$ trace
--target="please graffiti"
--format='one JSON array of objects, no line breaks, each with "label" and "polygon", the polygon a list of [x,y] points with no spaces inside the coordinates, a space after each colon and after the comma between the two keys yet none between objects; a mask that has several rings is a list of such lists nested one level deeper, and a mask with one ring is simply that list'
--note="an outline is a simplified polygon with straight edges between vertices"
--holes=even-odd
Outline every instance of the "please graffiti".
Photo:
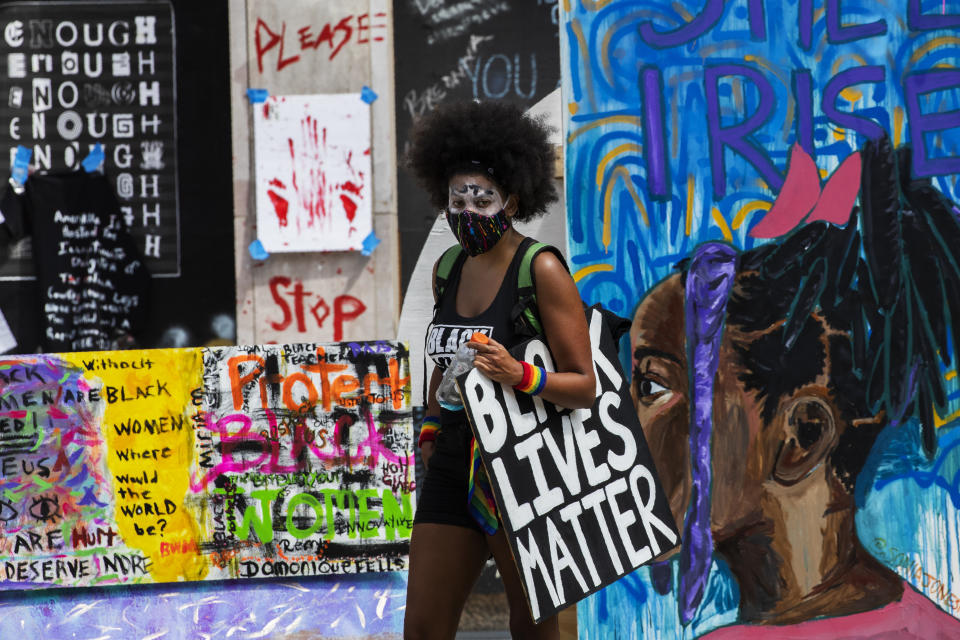
[{"label": "please graffiti", "polygon": [[[348,15],[335,22],[331,21],[326,23],[321,27],[308,24],[296,29],[296,38],[291,34],[294,46],[302,52],[311,50],[318,51],[324,46],[328,54],[327,61],[333,61],[350,41],[357,45],[365,45],[371,41],[378,42],[383,41],[387,27],[386,20],[387,14],[383,12],[371,14]],[[264,73],[264,59],[269,51],[276,49],[276,71],[281,71],[286,67],[301,60],[301,54],[285,55],[287,49],[287,22],[281,22],[280,26],[271,26],[261,18],[257,18],[254,37],[259,73]]]}]

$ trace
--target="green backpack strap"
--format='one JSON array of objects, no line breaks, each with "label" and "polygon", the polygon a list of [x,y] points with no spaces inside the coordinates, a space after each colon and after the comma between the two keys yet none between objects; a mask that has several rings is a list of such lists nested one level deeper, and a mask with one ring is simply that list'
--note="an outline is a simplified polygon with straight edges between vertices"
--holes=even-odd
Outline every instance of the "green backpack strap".
[{"label": "green backpack strap", "polygon": [[522,257],[518,272],[517,295],[517,303],[512,314],[514,322],[514,328],[517,333],[531,337],[542,335],[543,330],[537,309],[536,290],[536,285],[532,267],[536,256],[545,251],[553,252],[569,272],[569,268],[563,256],[557,248],[545,243],[534,241],[528,238],[524,242],[529,242]]},{"label": "green backpack strap", "polygon": [[458,243],[448,248],[441,256],[437,264],[436,275],[433,283],[434,297],[437,305],[440,301],[445,290],[450,276],[457,264],[465,259],[466,255],[462,247]]}]

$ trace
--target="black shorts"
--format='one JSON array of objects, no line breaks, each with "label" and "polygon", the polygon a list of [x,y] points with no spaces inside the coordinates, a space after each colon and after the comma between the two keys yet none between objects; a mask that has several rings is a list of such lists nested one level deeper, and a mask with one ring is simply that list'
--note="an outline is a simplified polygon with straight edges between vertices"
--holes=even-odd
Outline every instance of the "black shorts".
[{"label": "black shorts", "polygon": [[434,453],[429,460],[427,471],[421,487],[420,497],[415,516],[415,524],[425,523],[454,525],[468,528],[484,533],[479,524],[471,515],[468,508],[468,500],[471,430],[466,422],[450,422],[444,419],[444,424],[437,434]]}]

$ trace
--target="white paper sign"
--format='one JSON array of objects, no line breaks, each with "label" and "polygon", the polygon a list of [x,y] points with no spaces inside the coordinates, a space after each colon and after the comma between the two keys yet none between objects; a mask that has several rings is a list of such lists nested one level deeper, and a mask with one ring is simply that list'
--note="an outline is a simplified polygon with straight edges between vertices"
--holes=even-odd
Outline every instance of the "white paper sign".
[{"label": "white paper sign", "polygon": [[325,95],[270,96],[265,102],[253,105],[256,173],[257,235],[266,250],[270,252],[348,251],[362,249],[364,239],[372,232],[370,132],[371,126],[369,105],[362,101],[359,94],[329,94]]}]

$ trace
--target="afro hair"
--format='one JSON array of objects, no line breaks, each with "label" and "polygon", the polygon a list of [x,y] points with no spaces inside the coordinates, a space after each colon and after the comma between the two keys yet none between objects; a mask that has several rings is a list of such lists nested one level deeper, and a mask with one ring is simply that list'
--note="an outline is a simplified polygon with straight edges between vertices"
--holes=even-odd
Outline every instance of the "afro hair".
[{"label": "afro hair", "polygon": [[406,163],[428,194],[433,205],[439,209],[447,207],[449,178],[458,173],[469,172],[486,173],[507,194],[517,194],[519,202],[515,220],[522,221],[533,219],[545,213],[548,205],[558,199],[553,179],[554,161],[553,148],[549,141],[550,128],[540,120],[528,117],[520,106],[504,102],[461,102],[443,105],[418,120],[413,130]]}]

